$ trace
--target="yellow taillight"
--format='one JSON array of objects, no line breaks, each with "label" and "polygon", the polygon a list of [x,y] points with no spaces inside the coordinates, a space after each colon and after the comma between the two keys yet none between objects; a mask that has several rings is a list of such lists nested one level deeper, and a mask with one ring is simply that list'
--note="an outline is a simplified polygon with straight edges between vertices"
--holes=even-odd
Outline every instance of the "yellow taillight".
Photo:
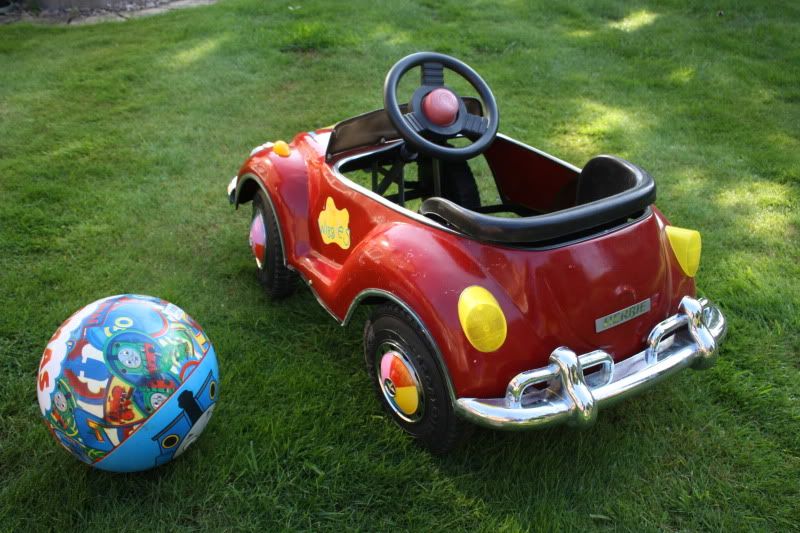
[{"label": "yellow taillight", "polygon": [[665,230],[671,246],[680,266],[687,276],[694,277],[699,267],[701,252],[701,234],[697,231],[671,226],[666,226]]},{"label": "yellow taillight", "polygon": [[482,352],[491,352],[497,350],[504,343],[507,333],[507,326],[505,317],[495,297],[485,288],[478,286],[470,286],[463,290],[458,300],[458,315],[463,330],[470,343],[478,350]]}]

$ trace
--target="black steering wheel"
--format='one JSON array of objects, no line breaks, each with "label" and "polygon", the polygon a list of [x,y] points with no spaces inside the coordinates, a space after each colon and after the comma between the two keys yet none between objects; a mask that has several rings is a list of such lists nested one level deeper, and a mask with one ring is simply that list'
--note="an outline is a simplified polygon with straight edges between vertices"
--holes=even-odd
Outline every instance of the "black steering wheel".
[{"label": "black steering wheel", "polygon": [[[486,82],[470,67],[458,59],[440,53],[428,52],[418,52],[399,60],[388,72],[384,86],[384,105],[392,123],[404,139],[418,151],[437,158],[454,161],[461,161],[475,157],[488,148],[496,136],[499,124],[499,116],[494,95]],[[469,113],[462,99],[451,89],[444,85],[444,71],[445,67],[462,77],[479,93],[486,117]],[[421,65],[421,83],[414,93],[407,113],[403,113],[397,100],[397,90],[400,79],[408,70]],[[443,145],[443,141],[461,134],[473,141],[465,147],[454,147]]]}]

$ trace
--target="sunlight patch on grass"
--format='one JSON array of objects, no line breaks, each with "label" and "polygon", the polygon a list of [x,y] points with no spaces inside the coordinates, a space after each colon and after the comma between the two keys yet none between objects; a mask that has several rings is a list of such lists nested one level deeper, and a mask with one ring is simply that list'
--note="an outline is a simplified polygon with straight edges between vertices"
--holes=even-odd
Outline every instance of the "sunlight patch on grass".
[{"label": "sunlight patch on grass", "polygon": [[587,116],[592,117],[590,121],[578,127],[577,131],[583,134],[593,136],[601,136],[613,129],[622,128],[638,128],[640,123],[624,110],[596,102],[589,101],[584,104],[582,116]]},{"label": "sunlight patch on grass", "polygon": [[67,142],[58,143],[52,146],[52,150],[48,153],[48,158],[55,159],[84,157],[91,154],[97,146],[89,139],[81,139]]},{"label": "sunlight patch on grass", "polygon": [[556,145],[572,149],[578,149],[585,155],[596,154],[609,148],[605,148],[611,139],[612,144],[617,144],[620,139],[624,139],[643,128],[641,115],[634,116],[623,109],[594,101],[580,101],[579,106],[581,111],[574,115],[583,119],[577,124],[566,124],[562,130],[556,134]]},{"label": "sunlight patch on grass", "polygon": [[747,181],[720,192],[715,199],[715,203],[728,210],[742,214],[739,221],[751,236],[762,239],[766,242],[777,240],[782,241],[793,232],[790,214],[792,213],[791,188],[787,185],[778,183],[762,181]]},{"label": "sunlight patch on grass", "polygon": [[[780,300],[780,279],[775,276],[774,269],[770,268],[772,260],[761,253],[746,249],[736,249],[730,251],[722,260],[727,272],[727,285],[724,289],[752,300],[757,299],[761,301],[770,301],[774,302]],[[781,306],[790,304],[787,299],[781,302]],[[771,305],[765,308],[771,310]]]},{"label": "sunlight patch on grass", "polygon": [[336,43],[337,39],[341,41],[341,36],[333,33],[327,24],[317,21],[312,22],[299,22],[292,26],[286,38],[285,44],[281,49],[288,52],[317,52],[331,47]]},{"label": "sunlight patch on grass", "polygon": [[800,152],[800,139],[792,136],[783,131],[774,131],[766,134],[766,138],[769,142],[771,144],[782,147],[784,149],[789,150],[795,153]]},{"label": "sunlight patch on grass", "polygon": [[791,208],[791,189],[786,185],[778,183],[759,181],[747,181],[721,192],[718,196],[717,200],[720,205],[731,208],[739,208],[744,205],[752,205],[763,209],[776,208]]},{"label": "sunlight patch on grass", "polygon": [[696,69],[693,67],[684,66],[686,67],[681,67],[674,70],[666,77],[671,83],[683,85],[691,82],[695,78],[696,74]]},{"label": "sunlight patch on grass", "polygon": [[670,204],[674,202],[683,202],[685,198],[692,198],[696,196],[698,191],[703,190],[705,181],[711,178],[695,169],[677,168],[670,168],[667,175],[657,176],[656,179],[660,181],[661,177],[665,181],[669,180],[668,185],[659,187],[658,194],[659,200]]},{"label": "sunlight patch on grass", "polygon": [[219,48],[222,39],[218,38],[216,39],[208,39],[179,53],[172,57],[170,63],[173,68],[184,68],[202,59]]},{"label": "sunlight patch on grass", "polygon": [[381,23],[376,26],[370,35],[370,42],[383,42],[395,45],[401,45],[411,42],[412,38],[410,33],[406,31],[402,31],[395,27],[385,23]]},{"label": "sunlight patch on grass", "polygon": [[579,38],[583,39],[592,37],[594,34],[594,32],[589,30],[583,29],[579,29],[577,30],[573,30],[566,33],[570,37]]},{"label": "sunlight patch on grass", "polygon": [[639,10],[630,14],[621,20],[609,23],[608,27],[626,32],[631,32],[636,31],[646,26],[650,25],[657,19],[658,15],[647,10]]}]

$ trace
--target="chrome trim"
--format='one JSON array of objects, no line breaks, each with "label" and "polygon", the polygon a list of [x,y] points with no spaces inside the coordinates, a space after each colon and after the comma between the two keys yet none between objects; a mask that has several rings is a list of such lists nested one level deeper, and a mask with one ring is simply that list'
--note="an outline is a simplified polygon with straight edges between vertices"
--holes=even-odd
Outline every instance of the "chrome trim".
[{"label": "chrome trim", "polygon": [[[370,288],[361,291],[354,297],[349,306],[346,314],[343,320],[340,321],[343,327],[349,323],[358,306],[363,299],[372,296],[382,297],[390,300],[402,307],[407,312],[418,319],[416,315],[406,303],[392,293],[382,289]],[[421,326],[423,324],[418,320]]]},{"label": "chrome trim", "polygon": [[[511,379],[504,398],[459,398],[455,403],[456,412],[465,419],[480,425],[501,429],[528,429],[563,424],[584,428],[592,425],[596,419],[598,410],[646,389],[665,378],[687,367],[700,370],[713,366],[717,357],[717,347],[726,334],[727,324],[721,310],[704,299],[696,299],[686,296],[681,300],[678,313],[657,324],[649,334],[645,350],[614,364],[610,354],[600,349],[579,356],[566,347],[556,348],[550,356],[550,363],[544,367],[523,372]],[[586,370],[601,365],[601,370],[587,374]]]},{"label": "chrome trim", "polygon": [[308,279],[302,271],[294,267],[293,265],[286,263],[285,266],[290,270],[294,271],[307,287],[318,303],[329,315],[342,325],[339,318],[323,301],[313,287],[312,280]]}]

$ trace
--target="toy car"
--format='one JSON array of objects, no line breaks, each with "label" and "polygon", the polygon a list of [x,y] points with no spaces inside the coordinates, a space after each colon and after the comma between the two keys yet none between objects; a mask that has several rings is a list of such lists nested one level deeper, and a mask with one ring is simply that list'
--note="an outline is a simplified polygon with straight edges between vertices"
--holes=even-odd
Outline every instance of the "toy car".
[{"label": "toy car", "polygon": [[[581,169],[499,133],[499,113],[490,87],[475,71],[461,61],[442,54],[423,52],[404,57],[390,69],[384,84],[384,108],[339,122],[336,126],[298,134],[290,144],[280,141],[256,147],[227,188],[232,204],[253,203],[249,242],[267,295],[273,299],[289,295],[300,277],[327,311],[344,326],[361,304],[373,306],[363,334],[366,365],[381,404],[398,425],[435,453],[445,453],[465,438],[472,423],[498,429],[528,429],[564,423],[585,428],[594,422],[600,408],[638,392],[688,366],[699,370],[713,365],[727,323],[717,307],[695,296],[694,276],[700,263],[700,233],[676,227],[653,205],[657,190],[652,177],[638,166],[615,156],[597,155]],[[488,164],[500,202],[485,206],[468,160],[481,154]],[[422,80],[408,104],[398,102],[398,85],[404,74],[419,66]],[[444,81],[445,69],[465,79],[480,98],[459,97]]]}]

